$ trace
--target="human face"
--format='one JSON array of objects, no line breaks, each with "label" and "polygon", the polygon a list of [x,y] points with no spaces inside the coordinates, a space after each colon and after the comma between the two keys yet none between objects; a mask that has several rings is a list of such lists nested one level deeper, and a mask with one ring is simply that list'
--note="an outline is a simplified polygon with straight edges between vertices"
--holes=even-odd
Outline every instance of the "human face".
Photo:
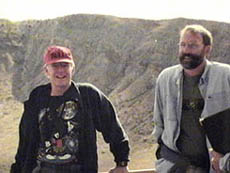
[{"label": "human face", "polygon": [[204,62],[205,58],[209,52],[210,48],[209,47],[211,46],[205,46],[203,43],[203,39],[200,33],[195,33],[188,31],[187,31],[181,36],[179,46],[179,58],[180,62],[184,69],[191,70],[195,69],[199,66]]},{"label": "human face", "polygon": [[71,81],[73,74],[74,65],[70,63],[62,62],[58,62],[60,63],[56,63],[50,64],[45,66],[45,70],[46,74],[49,79],[51,83],[52,89],[51,93],[57,93],[57,95],[62,94],[68,89],[71,84]]}]

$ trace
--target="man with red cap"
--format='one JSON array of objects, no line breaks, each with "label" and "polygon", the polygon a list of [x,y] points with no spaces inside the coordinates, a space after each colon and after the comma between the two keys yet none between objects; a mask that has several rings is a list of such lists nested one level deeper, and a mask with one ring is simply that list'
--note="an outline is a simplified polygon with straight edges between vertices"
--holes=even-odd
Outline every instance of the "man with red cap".
[{"label": "man with red cap", "polygon": [[59,46],[50,46],[46,51],[44,57],[44,72],[51,83],[39,86],[31,92],[28,100],[24,104],[24,111],[19,128],[20,133],[18,150],[15,158],[16,162],[11,167],[11,173],[69,173],[95,173],[98,171],[96,138],[96,131],[101,132],[105,140],[110,146],[110,150],[113,154],[117,166],[109,171],[112,173],[128,173],[129,149],[129,145],[128,138],[123,129],[119,121],[114,108],[110,101],[101,91],[91,84],[81,83],[76,83],[72,81],[75,65],[71,51],[68,48]]}]

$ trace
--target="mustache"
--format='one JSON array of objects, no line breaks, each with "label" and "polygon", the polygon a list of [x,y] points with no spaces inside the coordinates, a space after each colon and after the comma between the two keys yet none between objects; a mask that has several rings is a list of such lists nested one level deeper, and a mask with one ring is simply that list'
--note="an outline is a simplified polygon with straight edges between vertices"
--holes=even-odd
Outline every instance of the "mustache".
[{"label": "mustache", "polygon": [[186,57],[188,57],[195,60],[198,59],[200,59],[202,57],[199,55],[189,53],[185,53],[181,55],[180,58],[183,59]]},{"label": "mustache", "polygon": [[[181,55],[179,59],[182,66],[186,69],[194,69],[200,65],[204,60],[204,56],[201,54],[194,54],[188,53],[185,53],[181,54]],[[189,58],[189,61],[186,61],[186,58]]]}]

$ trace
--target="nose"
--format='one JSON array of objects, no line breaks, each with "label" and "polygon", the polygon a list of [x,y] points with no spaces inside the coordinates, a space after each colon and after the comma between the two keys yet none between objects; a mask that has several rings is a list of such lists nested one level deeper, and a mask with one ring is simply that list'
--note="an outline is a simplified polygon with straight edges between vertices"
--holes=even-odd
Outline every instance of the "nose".
[{"label": "nose", "polygon": [[56,67],[56,71],[60,73],[60,72],[64,72],[66,70],[60,65]]},{"label": "nose", "polygon": [[179,50],[180,48],[180,52],[187,53],[191,53],[192,51],[192,49],[187,45],[183,45],[185,46],[180,46]]}]

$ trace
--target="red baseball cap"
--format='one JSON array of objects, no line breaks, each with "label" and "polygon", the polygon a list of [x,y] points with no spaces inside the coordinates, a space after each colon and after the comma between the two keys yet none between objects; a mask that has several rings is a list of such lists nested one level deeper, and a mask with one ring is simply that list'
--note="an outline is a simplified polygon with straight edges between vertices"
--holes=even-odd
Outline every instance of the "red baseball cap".
[{"label": "red baseball cap", "polygon": [[44,64],[47,64],[45,65],[61,62],[65,62],[74,64],[73,57],[71,52],[70,49],[69,49],[65,47],[53,45],[51,46],[49,46],[46,51],[43,58]]}]

